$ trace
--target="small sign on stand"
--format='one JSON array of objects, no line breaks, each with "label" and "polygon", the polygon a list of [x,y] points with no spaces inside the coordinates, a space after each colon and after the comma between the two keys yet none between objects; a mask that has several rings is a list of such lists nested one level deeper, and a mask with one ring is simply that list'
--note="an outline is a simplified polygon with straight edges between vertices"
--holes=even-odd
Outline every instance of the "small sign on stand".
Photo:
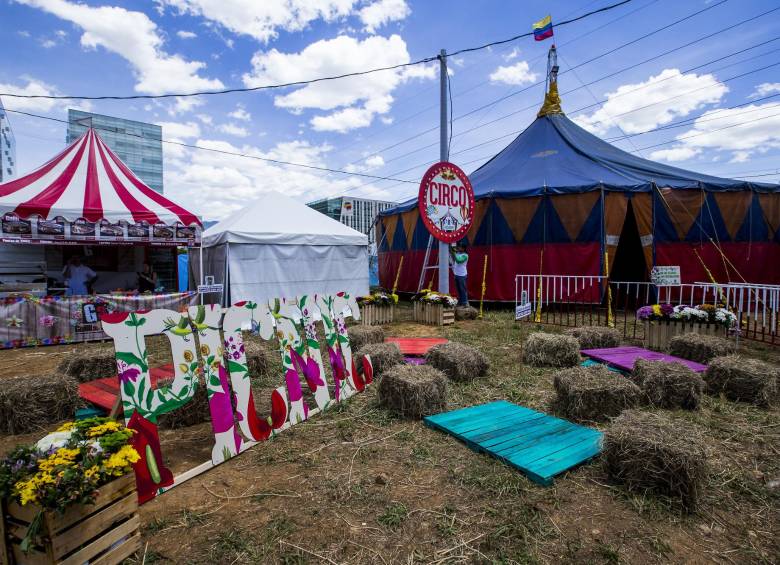
[{"label": "small sign on stand", "polygon": [[516,321],[524,318],[530,316],[532,309],[532,305],[528,298],[528,292],[524,289],[521,294],[520,300],[519,304],[516,304],[515,315],[515,319]]},{"label": "small sign on stand", "polygon": [[656,266],[652,268],[650,275],[651,282],[657,286],[681,286],[681,277],[680,266]]}]

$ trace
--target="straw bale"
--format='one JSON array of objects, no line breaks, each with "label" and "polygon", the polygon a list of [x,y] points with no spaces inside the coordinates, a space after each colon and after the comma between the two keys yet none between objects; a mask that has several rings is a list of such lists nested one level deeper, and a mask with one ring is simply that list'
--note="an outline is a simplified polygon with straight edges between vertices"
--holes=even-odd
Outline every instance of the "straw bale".
[{"label": "straw bale", "polygon": [[641,398],[641,391],[633,382],[600,364],[587,367],[575,367],[557,372],[554,376],[554,387],[557,393],[556,408],[567,417],[578,420],[601,421],[619,415],[623,410],[637,406]]},{"label": "straw bale", "polygon": [[563,333],[574,337],[579,343],[580,349],[589,349],[619,347],[621,340],[621,334],[617,329],[609,327],[595,326],[587,326],[569,329]]},{"label": "straw bale", "polygon": [[689,332],[675,336],[671,339],[669,344],[670,354],[678,357],[705,364],[710,362],[713,358],[732,354],[736,352],[736,346],[735,342],[722,337],[693,333]]},{"label": "straw bale", "polygon": [[579,345],[576,339],[570,336],[539,332],[530,335],[525,343],[524,350],[524,362],[534,366],[571,367],[579,364]]},{"label": "straw bale", "polygon": [[393,367],[385,373],[378,386],[378,401],[380,405],[407,418],[415,419],[443,411],[446,407],[446,390],[447,386],[446,377],[442,372],[427,365],[409,365],[401,364]]},{"label": "straw bale", "polygon": [[736,355],[713,358],[704,376],[708,393],[714,395],[722,394],[731,400],[747,402],[758,406],[767,407],[777,402],[780,379],[780,367],[765,362]]},{"label": "straw bale", "polygon": [[482,377],[486,374],[489,367],[489,362],[486,356],[475,348],[464,344],[453,342],[434,345],[427,353],[425,357],[427,363],[435,368],[440,370],[449,378],[456,381],[468,381]]},{"label": "straw bale", "polygon": [[265,376],[271,371],[272,365],[272,353],[268,348],[253,340],[247,340],[244,342],[245,348],[245,354],[247,362],[248,375],[252,378],[261,378]]},{"label": "straw bale", "polygon": [[379,376],[385,373],[394,366],[403,363],[403,357],[399,348],[396,343],[369,343],[356,352],[355,363],[358,373],[362,374],[362,360],[365,355],[369,355],[371,360],[374,373],[374,377]]},{"label": "straw bale", "polygon": [[384,342],[385,335],[381,326],[352,326],[348,328],[348,335],[350,342],[350,346],[353,351],[357,351],[367,344],[380,343]]},{"label": "straw bale", "polygon": [[62,361],[58,367],[58,371],[70,377],[74,378],[79,382],[85,382],[117,375],[117,370],[115,356],[113,350],[101,350],[97,351],[93,350],[78,350]]},{"label": "straw bale", "polygon": [[699,408],[704,388],[704,380],[696,373],[684,365],[676,362],[672,363],[661,361],[651,361],[640,359],[636,363],[630,377],[642,390],[647,401],[653,406],[670,409],[679,408],[694,410]]},{"label": "straw bale", "polygon": [[624,412],[611,423],[604,436],[602,453],[607,473],[614,482],[622,483],[631,491],[640,493],[653,492],[679,498],[684,508],[694,511],[701,498],[707,475],[706,452],[704,438],[697,429],[669,418],[668,413],[631,410]]},{"label": "straw bale", "polygon": [[[208,394],[204,380],[200,378],[194,397],[188,402],[182,406],[168,413],[162,415],[158,417],[158,426],[163,429],[176,429],[196,425],[210,420],[210,411],[208,401]],[[158,379],[157,386],[158,389],[172,384],[174,378]]]},{"label": "straw bale", "polygon": [[50,375],[38,376],[17,376],[3,379],[0,389],[0,431],[12,435],[36,431],[49,432],[52,425],[67,419],[73,418],[75,410],[82,405],[78,393],[78,381],[73,377],[60,373]]}]

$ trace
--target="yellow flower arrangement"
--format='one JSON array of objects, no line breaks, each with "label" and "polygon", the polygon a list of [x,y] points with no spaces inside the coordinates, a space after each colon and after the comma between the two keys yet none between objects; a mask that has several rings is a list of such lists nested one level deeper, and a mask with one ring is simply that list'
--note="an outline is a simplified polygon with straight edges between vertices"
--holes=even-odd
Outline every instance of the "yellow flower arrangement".
[{"label": "yellow flower arrangement", "polygon": [[108,474],[120,476],[126,473],[129,469],[131,465],[140,459],[140,456],[134,448],[130,445],[126,445],[117,452],[112,454],[104,464],[104,468]]},{"label": "yellow flower arrangement", "polygon": [[79,449],[60,448],[48,457],[39,461],[38,466],[41,471],[49,472],[58,466],[73,466],[76,458],[80,453]]},{"label": "yellow flower arrangement", "polygon": [[71,431],[77,428],[75,422],[65,422],[58,428],[57,428],[56,432],[60,432]]},{"label": "yellow flower arrangement", "polygon": [[123,429],[123,426],[119,422],[113,421],[108,421],[108,422],[93,427],[88,430],[87,436],[91,438],[99,437],[108,433],[112,433]]},{"label": "yellow flower arrangement", "polygon": [[652,304],[653,314],[657,316],[661,316],[662,314],[661,308],[659,304],[654,304],[653,306]]}]

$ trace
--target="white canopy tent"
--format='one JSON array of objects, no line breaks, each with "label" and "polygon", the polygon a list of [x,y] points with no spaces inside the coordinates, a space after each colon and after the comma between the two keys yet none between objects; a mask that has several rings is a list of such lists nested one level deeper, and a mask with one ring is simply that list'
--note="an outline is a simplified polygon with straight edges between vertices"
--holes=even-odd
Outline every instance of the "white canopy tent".
[{"label": "white canopy tent", "polygon": [[[273,298],[347,291],[354,295],[368,294],[368,241],[367,236],[278,192],[269,192],[253,203],[211,227],[203,233],[202,265],[204,277],[214,277],[214,283],[224,283],[227,294],[224,298],[225,304],[244,300],[263,301]],[[201,280],[198,262],[190,260],[195,280]]]}]

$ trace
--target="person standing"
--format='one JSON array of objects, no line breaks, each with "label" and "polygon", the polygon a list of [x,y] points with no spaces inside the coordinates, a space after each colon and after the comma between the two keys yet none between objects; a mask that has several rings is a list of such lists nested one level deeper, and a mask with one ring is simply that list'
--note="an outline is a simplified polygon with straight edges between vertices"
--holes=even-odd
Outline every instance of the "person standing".
[{"label": "person standing", "polygon": [[153,270],[149,264],[145,262],[143,265],[142,272],[138,272],[138,291],[141,293],[150,292],[154,292],[157,286],[157,275]]},{"label": "person standing", "polygon": [[456,288],[458,296],[458,306],[468,306],[467,275],[468,254],[464,244],[460,243],[450,247],[452,268],[455,280]]},{"label": "person standing", "polygon": [[66,296],[81,296],[90,294],[89,287],[94,283],[97,278],[96,274],[91,268],[86,265],[82,264],[80,256],[73,256],[63,270],[63,274],[67,287]]}]

